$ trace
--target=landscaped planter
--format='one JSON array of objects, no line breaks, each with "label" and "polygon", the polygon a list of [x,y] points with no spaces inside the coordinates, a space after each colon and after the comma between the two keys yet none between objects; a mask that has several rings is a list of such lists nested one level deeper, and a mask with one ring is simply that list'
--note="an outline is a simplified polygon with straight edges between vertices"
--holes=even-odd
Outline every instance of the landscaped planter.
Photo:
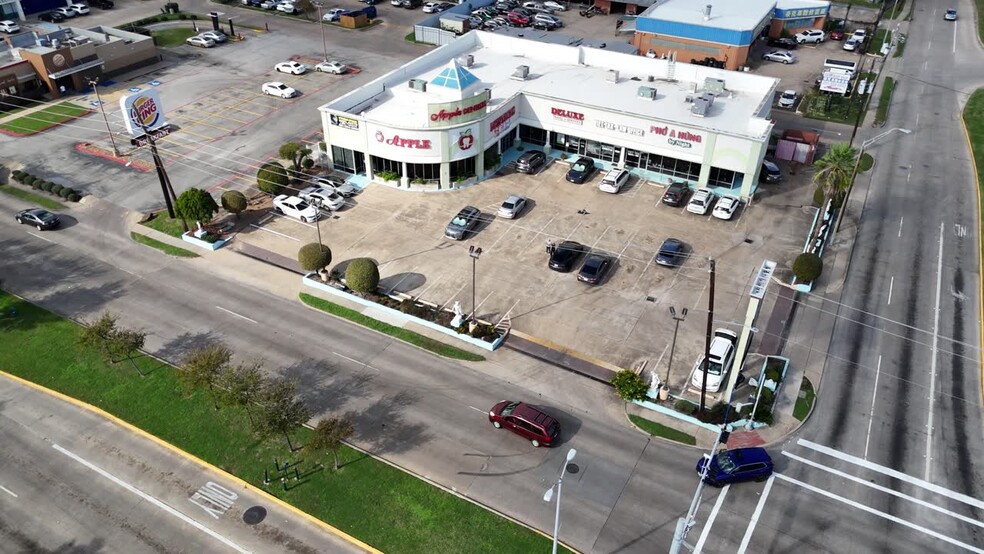
[{"label": "landscaped planter", "polygon": [[[812,252],[816,254],[822,258],[827,242],[832,234],[834,225],[837,219],[837,208],[834,208],[832,202],[828,200],[823,211],[818,210],[814,218],[806,243],[804,244],[803,253]],[[811,292],[813,287],[813,281],[809,282],[801,282],[794,278],[792,284],[797,291],[802,292]]]},{"label": "landscaped planter", "polygon": [[224,238],[213,243],[197,238],[188,233],[184,233],[181,238],[186,242],[207,250],[214,251],[221,247],[229,241]]},{"label": "landscaped planter", "polygon": [[698,418],[677,411],[671,407],[661,405],[657,403],[646,400],[642,401],[636,400],[632,402],[637,405],[694,425],[716,432],[720,430],[720,425],[700,421]]},{"label": "landscaped planter", "polygon": [[[776,403],[789,366],[789,359],[781,356],[767,356],[763,361],[758,379],[759,385],[756,391],[756,401],[761,402],[760,397],[764,388],[773,393],[769,410],[770,415],[774,412]],[[749,426],[755,428],[769,425],[764,422],[754,420],[753,413],[749,418],[745,418],[734,422],[734,426]],[[778,381],[765,378],[771,361],[774,368],[780,367]],[[750,404],[738,405],[739,413],[745,406],[751,406],[753,411],[755,408],[755,402]]]},{"label": "landscaped planter", "polygon": [[[488,351],[493,351],[501,344],[505,337],[499,336],[491,342],[459,333],[453,329],[432,321],[420,318],[351,293],[332,284],[326,283],[316,278],[312,278],[313,273],[309,273],[302,278],[302,283],[305,285],[364,306],[379,310],[398,321],[405,322],[411,322],[463,341]],[[402,301],[410,297],[397,298],[390,296],[395,300]]]}]

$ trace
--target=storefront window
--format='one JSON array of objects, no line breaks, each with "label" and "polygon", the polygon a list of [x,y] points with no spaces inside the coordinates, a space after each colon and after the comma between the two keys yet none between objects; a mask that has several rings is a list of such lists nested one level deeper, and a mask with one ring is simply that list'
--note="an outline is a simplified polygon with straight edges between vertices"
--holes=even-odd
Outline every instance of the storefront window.
[{"label": "storefront window", "polygon": [[407,177],[412,181],[416,180],[431,181],[440,181],[440,163],[407,163]]},{"label": "storefront window", "polygon": [[638,168],[689,181],[698,181],[701,164],[634,150],[626,148],[625,165],[629,167]]},{"label": "storefront window", "polygon": [[721,168],[711,167],[708,183],[709,186],[720,187],[730,189],[741,188],[743,174]]},{"label": "storefront window", "polygon": [[494,144],[484,152],[484,169],[488,171],[495,168],[501,163],[501,157],[498,152],[498,144]]},{"label": "storefront window", "polygon": [[520,139],[525,143],[542,146],[546,144],[547,140],[547,131],[542,129],[521,124],[519,128],[520,130]]},{"label": "storefront window", "polygon": [[373,173],[377,174],[381,172],[390,172],[395,173],[400,176],[402,176],[402,162],[391,160],[372,155],[370,155],[370,161]]},{"label": "storefront window", "polygon": [[515,140],[515,134],[514,130],[505,134],[499,141],[499,152],[503,153],[507,151],[512,147]]},{"label": "storefront window", "polygon": [[355,173],[355,154],[352,150],[332,145],[332,158],[333,168],[350,173]]},{"label": "storefront window", "polygon": [[476,175],[475,168],[475,157],[471,157],[465,159],[449,162],[450,176],[450,180],[454,182],[466,179]]}]

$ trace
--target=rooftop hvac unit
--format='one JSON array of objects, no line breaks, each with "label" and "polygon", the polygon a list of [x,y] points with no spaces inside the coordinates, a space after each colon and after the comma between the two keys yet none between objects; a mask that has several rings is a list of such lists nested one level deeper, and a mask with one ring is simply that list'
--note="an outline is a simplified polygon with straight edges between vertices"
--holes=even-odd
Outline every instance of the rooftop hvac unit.
[{"label": "rooftop hvac unit", "polygon": [[466,55],[463,59],[462,65],[467,68],[471,68],[474,64],[474,59],[473,55],[469,54],[470,55]]},{"label": "rooftop hvac unit", "polygon": [[720,95],[724,93],[725,89],[725,81],[721,79],[709,77],[705,79],[704,84],[703,90],[712,94],[716,95]]},{"label": "rooftop hvac unit", "polygon": [[422,79],[410,79],[408,83],[408,87],[412,90],[414,90],[422,92],[426,92],[427,81]]},{"label": "rooftop hvac unit", "polygon": [[647,82],[654,82],[655,78],[653,75],[648,75],[647,78]]},{"label": "rooftop hvac unit", "polygon": [[693,99],[693,104],[691,107],[691,114],[698,117],[705,117],[713,104],[714,96],[706,92],[704,92]]},{"label": "rooftop hvac unit", "polygon": [[640,98],[648,100],[655,100],[657,93],[657,89],[651,87],[643,86],[638,87],[637,96]]},{"label": "rooftop hvac unit", "polygon": [[517,80],[526,80],[529,75],[529,65],[521,65],[516,68],[515,72],[511,76],[511,78]]},{"label": "rooftop hvac unit", "polygon": [[619,78],[619,74],[618,70],[608,70],[606,78],[606,81],[610,83],[618,83]]},{"label": "rooftop hvac unit", "polygon": [[685,103],[693,103],[694,99],[694,96],[690,94],[689,94],[685,96]]}]

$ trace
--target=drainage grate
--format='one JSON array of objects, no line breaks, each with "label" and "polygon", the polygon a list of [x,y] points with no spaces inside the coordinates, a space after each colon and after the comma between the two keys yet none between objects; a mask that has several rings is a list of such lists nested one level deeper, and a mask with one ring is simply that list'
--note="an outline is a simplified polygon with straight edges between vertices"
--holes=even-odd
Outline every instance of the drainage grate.
[{"label": "drainage grate", "polygon": [[745,238],[744,241],[744,243],[749,244],[753,244],[754,242],[754,240],[750,238]]},{"label": "drainage grate", "polygon": [[571,474],[576,474],[578,473],[580,468],[577,464],[573,463],[568,463],[566,467],[566,471]]},{"label": "drainage grate", "polygon": [[254,506],[244,511],[243,518],[244,522],[249,525],[255,525],[263,521],[267,514],[267,510],[260,506]]}]

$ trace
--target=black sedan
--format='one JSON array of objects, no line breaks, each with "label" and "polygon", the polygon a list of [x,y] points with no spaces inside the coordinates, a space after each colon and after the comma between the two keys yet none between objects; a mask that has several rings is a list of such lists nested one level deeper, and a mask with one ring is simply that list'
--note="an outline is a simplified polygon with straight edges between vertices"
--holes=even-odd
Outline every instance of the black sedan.
[{"label": "black sedan", "polygon": [[572,165],[566,176],[566,180],[572,183],[581,184],[585,182],[597,169],[593,159],[585,157],[579,157]]},{"label": "black sedan", "polygon": [[54,11],[42,13],[39,17],[39,20],[48,22],[57,23],[61,22],[65,20],[65,16],[60,13]]},{"label": "black sedan", "polygon": [[682,265],[686,258],[686,245],[683,241],[673,238],[667,238],[661,246],[656,256],[655,261],[658,265],[673,268]]},{"label": "black sedan", "polygon": [[572,270],[583,254],[587,251],[587,247],[579,243],[572,241],[564,241],[558,245],[551,247],[552,249],[548,265],[550,269],[560,272],[568,272]]},{"label": "black sedan", "polygon": [[585,261],[576,278],[580,281],[592,285],[596,285],[600,284],[611,268],[613,264],[612,258],[599,254],[591,254]]},{"label": "black sedan", "polygon": [[662,198],[662,202],[667,205],[677,207],[682,206],[685,202],[690,190],[688,185],[683,182],[673,182],[666,190]]},{"label": "black sedan", "polygon": [[780,38],[768,39],[768,46],[778,48],[789,50],[793,50],[798,47],[798,43],[794,39],[786,37],[778,37]]},{"label": "black sedan", "polygon": [[40,208],[31,208],[17,213],[15,217],[16,221],[21,224],[28,224],[34,226],[39,230],[46,230],[55,228],[61,223],[57,215]]}]

